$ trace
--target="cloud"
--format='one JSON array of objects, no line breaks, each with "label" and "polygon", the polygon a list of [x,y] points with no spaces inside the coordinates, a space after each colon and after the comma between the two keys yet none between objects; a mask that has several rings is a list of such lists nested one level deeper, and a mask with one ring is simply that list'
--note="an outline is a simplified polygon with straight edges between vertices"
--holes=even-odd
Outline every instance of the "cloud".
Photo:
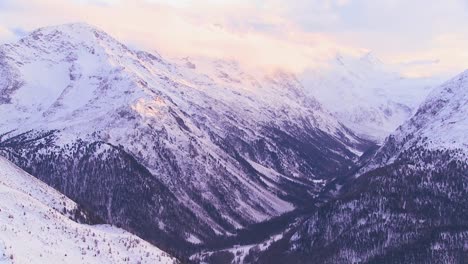
[{"label": "cloud", "polygon": [[410,76],[423,76],[442,75],[445,77],[449,77],[458,73],[467,68],[468,64],[468,35],[463,35],[455,33],[446,33],[435,36],[431,42],[433,44],[428,48],[410,52],[403,52],[394,56],[393,61],[409,61],[417,58],[421,61],[432,61],[436,57],[439,63],[427,64],[411,64],[403,67],[404,71]]},{"label": "cloud", "polygon": [[0,39],[2,39],[6,41],[10,41],[14,39],[14,34],[8,29],[4,27],[3,28],[0,24]]},{"label": "cloud", "polygon": [[[455,73],[468,66],[463,47],[467,47],[468,41],[462,36],[468,36],[468,30],[465,26],[468,22],[466,0],[441,1],[437,0],[416,0],[412,1],[394,0],[297,0],[293,1],[275,0],[136,0],[1,0],[0,5],[0,26],[4,33],[0,33],[0,39],[11,39],[15,37],[11,29],[32,30],[40,26],[82,21],[94,24],[125,42],[142,49],[155,50],[168,56],[204,56],[236,59],[249,66],[269,68],[281,67],[298,72],[310,67],[321,66],[337,52],[355,54],[371,50],[385,61],[397,65],[408,75],[415,75]],[[438,58],[439,63],[404,63],[414,61],[430,61]]]},{"label": "cloud", "polygon": [[416,60],[402,63],[402,65],[407,66],[427,65],[431,65],[440,63],[440,60],[438,59],[435,59],[431,60]]},{"label": "cloud", "polygon": [[26,36],[29,32],[21,28],[14,28],[10,30],[12,31],[11,32],[16,36],[14,37],[18,37],[20,38]]},{"label": "cloud", "polygon": [[200,5],[186,9],[158,3],[150,3],[142,0],[130,1],[109,2],[105,5],[97,4],[89,4],[89,1],[75,1],[65,2],[61,0],[18,0],[15,7],[25,7],[27,2],[28,8],[2,13],[3,21],[8,21],[6,25],[32,30],[39,25],[50,25],[78,21],[84,21],[94,24],[122,40],[138,47],[149,50],[155,49],[169,56],[200,56],[217,57],[240,60],[244,64],[255,67],[271,68],[281,67],[298,72],[317,64],[326,56],[348,48],[339,46],[331,36],[321,33],[304,32],[280,16],[273,13],[258,14],[256,8],[252,8],[248,3],[237,2],[209,5],[211,6]]}]

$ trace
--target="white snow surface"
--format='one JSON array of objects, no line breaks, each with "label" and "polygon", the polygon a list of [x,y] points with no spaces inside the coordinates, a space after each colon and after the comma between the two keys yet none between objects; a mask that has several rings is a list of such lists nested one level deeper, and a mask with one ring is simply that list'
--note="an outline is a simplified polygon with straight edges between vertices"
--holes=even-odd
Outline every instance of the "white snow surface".
[{"label": "white snow surface", "polygon": [[77,223],[70,219],[63,209],[71,210],[76,208],[76,204],[58,192],[4,159],[0,156],[0,263],[17,263],[22,264],[33,263],[94,263],[98,264],[109,263],[158,263],[165,264],[176,263],[176,259],[134,235],[115,227],[107,225],[99,225],[93,226]]},{"label": "white snow surface", "polygon": [[362,175],[364,173],[371,170],[394,162],[399,156],[403,152],[413,147],[417,147],[433,151],[451,151],[453,158],[468,161],[468,70],[467,70],[436,88],[430,93],[411,118],[403,124],[386,139],[383,145],[374,155],[372,161],[361,170],[356,176]]},{"label": "white snow surface", "polygon": [[245,258],[251,253],[255,254],[256,253],[266,251],[271,245],[280,240],[285,236],[283,235],[291,229],[287,228],[286,230],[280,233],[274,235],[269,238],[258,244],[242,245],[236,245],[231,248],[228,248],[217,251],[204,251],[193,255],[189,258],[194,261],[198,261],[203,264],[207,264],[204,259],[216,253],[223,252],[229,252],[233,254],[234,258],[230,263],[244,263]]},{"label": "white snow surface", "polygon": [[403,142],[408,135],[416,135],[406,143],[406,146],[417,144],[431,150],[445,149],[452,150],[460,150],[468,155],[468,70],[467,70],[433,90],[421,105],[416,113],[410,120],[399,127],[397,131],[391,135],[398,142]]},{"label": "white snow surface", "polygon": [[363,53],[361,56],[341,53],[329,60],[328,66],[306,71],[299,77],[306,88],[308,94],[314,96],[342,122],[361,136],[380,142],[382,141],[401,124],[412,116],[415,110],[433,88],[443,82],[438,78],[414,78],[404,77],[382,62],[372,53]]},{"label": "white snow surface", "polygon": [[[276,122],[280,124],[286,120],[278,120],[275,111],[288,111],[292,117],[299,117],[310,110],[305,98],[298,98],[301,94],[296,86],[294,75],[279,71],[268,75],[257,73],[253,75],[246,72],[237,62],[199,58],[193,59],[187,58],[170,62],[160,57],[157,53],[153,54],[131,50],[105,33],[89,25],[77,23],[39,29],[14,44],[7,44],[0,46],[0,60],[12,71],[2,76],[6,82],[16,79],[22,80],[15,91],[11,93],[11,104],[0,104],[1,118],[0,125],[3,129],[7,128],[18,129],[18,123],[28,128],[36,128],[47,121],[47,128],[63,128],[64,124],[68,126],[78,126],[90,120],[108,115],[107,111],[129,105],[143,116],[164,118],[162,108],[166,106],[165,99],[155,95],[150,88],[157,87],[172,97],[184,109],[190,109],[190,103],[195,102],[203,106],[224,107],[238,112],[259,122]],[[307,102],[314,105],[314,125],[326,132],[337,134],[342,126],[312,98]],[[82,129],[83,134],[99,127],[90,127],[91,123]],[[222,101],[226,106],[211,104],[213,100]]]},{"label": "white snow surface", "polygon": [[[40,29],[15,44],[8,44],[0,46],[0,64],[11,65],[5,72],[0,71],[3,81],[19,88],[11,98],[12,104],[0,104],[0,111],[4,117],[0,122],[1,127],[17,128],[18,122],[27,128],[36,127],[46,120],[50,129],[54,125],[60,129],[65,120],[69,125],[78,125],[92,117],[97,121],[108,110],[117,108],[123,105],[131,105],[144,115],[157,116],[159,111],[149,111],[144,109],[155,96],[149,88],[157,86],[179,99],[178,103],[186,106],[189,100],[202,106],[221,107],[229,106],[229,110],[240,113],[259,122],[275,121],[280,124],[286,120],[277,120],[275,112],[286,111],[294,117],[302,116],[312,102],[317,108],[313,115],[314,125],[326,132],[337,133],[340,129],[340,123],[319,105],[321,104],[337,117],[339,121],[363,136],[380,142],[412,115],[415,109],[440,80],[432,78],[406,78],[394,72],[371,53],[357,57],[353,55],[339,54],[328,62],[328,66],[306,71],[297,79],[294,75],[279,71],[271,74],[266,74],[245,69],[235,61],[218,60],[203,58],[187,58],[169,61],[158,55],[131,50],[108,35],[86,24],[68,24]],[[301,81],[304,91],[299,91],[292,85],[292,81]],[[213,105],[212,100],[222,101],[226,106]],[[154,105],[164,107],[164,99]],[[23,80],[15,84],[16,79]]]},{"label": "white snow surface", "polygon": [[[121,145],[156,175],[170,175],[165,168],[155,164],[155,153],[146,146],[154,146],[153,137],[144,135],[168,135],[157,144],[173,152],[180,161],[199,159],[192,164],[207,164],[201,159],[210,156],[217,160],[233,175],[252,198],[247,201],[237,198],[238,210],[255,223],[294,209],[293,205],[274,194],[276,190],[255,184],[233,165],[232,159],[210,140],[210,136],[200,125],[205,126],[221,137],[225,136],[226,128],[235,124],[237,129],[252,140],[259,138],[254,129],[265,125],[285,127],[296,123],[300,128],[305,123],[334,137],[348,147],[358,142],[358,138],[345,127],[313,97],[304,95],[305,89],[294,75],[280,71],[269,74],[248,72],[234,61],[216,60],[200,58],[187,58],[170,61],[163,58],[159,54],[132,50],[105,33],[87,24],[68,24],[36,30],[17,43],[0,45],[0,81],[6,89],[0,92],[0,135],[12,131],[12,135],[32,130],[39,131],[60,130],[60,135],[55,143],[62,146],[80,139],[92,141],[101,140],[116,146]],[[203,168],[184,168],[184,171],[202,170],[203,174],[186,175],[204,198],[211,201],[215,199],[207,187],[209,179],[206,175],[215,175],[210,166]],[[202,218],[209,219],[205,212],[189,199],[187,194],[178,192],[178,197]],[[179,188],[175,178],[162,176],[161,180],[176,193]],[[198,120],[199,124],[186,120],[184,125],[191,132],[182,131],[174,115]],[[216,120],[217,116],[206,116],[207,112],[220,113],[231,120],[228,124]],[[193,147],[204,155],[192,155]],[[220,208],[225,205],[212,202],[215,207]],[[350,152],[359,153],[354,147],[349,147]],[[229,219],[235,226],[242,227],[233,220]],[[193,166],[182,162],[179,166]],[[263,206],[263,212],[257,208]]]}]

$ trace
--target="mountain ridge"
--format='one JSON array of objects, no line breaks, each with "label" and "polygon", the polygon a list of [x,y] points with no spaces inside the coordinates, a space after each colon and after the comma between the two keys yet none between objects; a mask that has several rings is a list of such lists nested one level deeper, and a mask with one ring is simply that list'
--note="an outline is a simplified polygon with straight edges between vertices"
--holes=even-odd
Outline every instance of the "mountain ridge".
[{"label": "mountain ridge", "polygon": [[[468,183],[468,156],[466,150],[466,135],[458,132],[465,131],[468,106],[465,102],[468,95],[466,71],[435,89],[421,105],[415,115],[396,130],[363,168],[350,178],[346,184],[332,187],[333,197],[316,211],[305,217],[279,240],[263,252],[252,250],[250,256],[251,263],[339,263],[343,262],[378,263],[418,263],[422,262],[463,263],[466,259],[468,232],[466,196],[467,192],[465,187]],[[448,131],[445,124],[451,124]]]},{"label": "mountain ridge", "polygon": [[371,52],[356,57],[344,54],[339,54],[328,61],[329,67],[308,70],[300,76],[302,82],[308,86],[307,93],[314,96],[342,122],[361,136],[368,138],[380,143],[401,124],[412,116],[417,107],[433,88],[443,82],[437,78],[407,78],[384,63]]},{"label": "mountain ridge", "polygon": [[373,144],[360,138],[340,123],[313,98],[304,95],[304,86],[292,75],[281,71],[268,76],[248,74],[237,63],[217,60],[199,61],[185,60],[172,62],[150,53],[132,50],[95,28],[80,23],[37,30],[17,43],[1,45],[1,69],[6,81],[0,89],[0,112],[5,117],[1,122],[0,153],[24,169],[65,194],[109,223],[126,228],[164,249],[173,248],[189,251],[217,236],[231,236],[237,229],[281,215],[305,204],[338,171],[348,169],[365,149]]}]

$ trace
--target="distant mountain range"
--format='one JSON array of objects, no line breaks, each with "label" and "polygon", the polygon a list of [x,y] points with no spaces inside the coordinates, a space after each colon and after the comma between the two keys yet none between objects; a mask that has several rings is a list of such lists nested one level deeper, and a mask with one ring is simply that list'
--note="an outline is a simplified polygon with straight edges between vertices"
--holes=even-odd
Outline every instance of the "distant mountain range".
[{"label": "distant mountain range", "polygon": [[123,227],[164,248],[191,248],[217,237],[231,234],[248,225],[264,221],[304,205],[337,173],[354,166],[354,162],[372,143],[357,136],[338,121],[313,98],[305,95],[303,87],[294,75],[282,72],[266,75],[250,75],[234,62],[214,60],[183,60],[169,61],[156,54],[132,50],[100,30],[85,24],[70,24],[36,30],[16,43],[1,46],[0,58],[2,81],[1,94],[0,149],[4,156],[97,215],[103,222]]},{"label": "distant mountain range", "polygon": [[[2,158],[0,162],[10,172],[1,174],[0,182],[12,189],[27,193],[16,180],[13,188],[8,182],[18,176],[31,191],[31,203],[40,203],[57,221],[44,224],[66,230],[77,224],[77,230],[56,235],[61,239],[40,242],[37,238],[47,233],[30,222],[15,239],[31,239],[30,247],[64,241],[94,229],[101,239],[116,233],[116,241],[109,248],[122,250],[117,261],[114,253],[102,255],[102,262],[134,261],[140,255],[142,263],[154,263],[154,257],[163,264],[173,261],[219,263],[368,263],[459,262],[467,257],[467,170],[468,74],[464,73],[437,88],[435,79],[409,79],[392,72],[370,53],[356,59],[346,55],[337,55],[327,68],[311,70],[299,76],[284,71],[264,72],[249,70],[235,61],[200,58],[167,59],[158,54],[131,49],[99,29],[86,24],[68,24],[38,29],[16,43],[0,45],[0,155],[21,168],[22,172]],[[95,255],[97,247],[87,243],[63,248],[68,251]],[[64,210],[43,200],[42,191],[65,206]],[[9,250],[5,243],[5,261],[9,252],[29,258],[19,246]],[[68,197],[57,198],[57,192],[30,177],[27,172]],[[158,247],[141,242],[123,243],[140,239],[117,228],[125,229]],[[23,204],[17,204],[9,209],[16,214],[23,212]],[[30,208],[28,212],[41,216],[42,211]],[[0,239],[8,240],[8,234],[0,230]],[[9,204],[15,204],[16,196],[9,194]],[[49,258],[59,256],[49,252],[43,255]]]},{"label": "distant mountain range", "polygon": [[435,77],[431,78],[413,78],[405,77],[393,70],[390,66],[386,65],[371,53],[364,53],[361,57],[339,54],[330,60],[328,67],[321,67],[307,71],[299,77],[307,89],[306,93],[314,96],[344,124],[363,137],[374,140],[380,143],[401,124],[412,116],[419,105],[433,88],[445,81]]},{"label": "distant mountain range", "polygon": [[[298,219],[280,234],[275,242],[267,241],[268,247],[262,247],[263,244],[250,246],[248,252],[243,252],[245,263],[465,263],[468,256],[468,203],[466,199],[468,192],[468,100],[468,71],[447,82],[433,91],[417,110],[416,114],[387,138],[384,145],[367,159],[367,163],[355,173],[348,176],[345,184],[332,182],[328,188],[333,197],[309,215]],[[235,259],[236,249],[212,253],[211,258],[216,255],[224,255],[225,259]],[[208,254],[203,257],[209,260]]]}]

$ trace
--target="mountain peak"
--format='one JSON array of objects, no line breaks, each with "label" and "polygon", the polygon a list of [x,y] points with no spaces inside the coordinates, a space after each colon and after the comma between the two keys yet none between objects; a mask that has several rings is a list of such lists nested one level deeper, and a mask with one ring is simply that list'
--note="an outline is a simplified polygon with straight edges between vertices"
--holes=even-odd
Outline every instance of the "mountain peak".
[{"label": "mountain peak", "polygon": [[106,34],[104,31],[97,27],[93,25],[83,22],[79,22],[75,23],[69,23],[58,25],[43,27],[38,29],[33,32],[39,32],[43,34],[49,34],[57,31],[69,34],[86,33],[93,33],[97,32],[101,33]]},{"label": "mountain peak", "polygon": [[85,23],[71,23],[69,24],[65,24],[40,28],[34,31],[20,40],[20,43],[30,47],[40,48],[47,51],[52,51],[56,48],[60,48],[61,50],[70,48],[80,44],[85,44],[86,46],[93,47],[99,46],[105,43],[124,47],[125,46],[102,30],[92,25]]},{"label": "mountain peak", "polygon": [[[421,147],[427,150],[459,150],[467,155],[468,153],[468,137],[466,133],[468,126],[468,121],[466,117],[468,114],[468,71],[465,71],[437,88],[435,88],[418,109],[414,116],[402,125],[391,135],[386,140],[384,145],[376,155],[375,161],[379,165],[391,163],[403,152],[412,147]],[[375,168],[374,164],[368,168]]]},{"label": "mountain peak", "polygon": [[367,52],[365,54],[361,56],[360,60],[366,62],[373,64],[383,64],[383,62],[371,51]]}]

